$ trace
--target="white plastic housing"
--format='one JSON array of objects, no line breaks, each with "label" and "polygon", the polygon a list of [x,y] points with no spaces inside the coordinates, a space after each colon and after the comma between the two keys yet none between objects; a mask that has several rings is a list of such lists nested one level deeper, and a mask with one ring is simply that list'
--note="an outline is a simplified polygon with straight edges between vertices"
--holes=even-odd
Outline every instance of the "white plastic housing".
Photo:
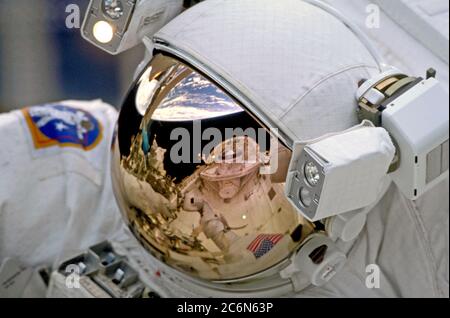
[{"label": "white plastic housing", "polygon": [[[166,24],[183,11],[183,0],[122,0],[124,8],[124,15],[117,20],[113,20],[103,13],[102,6],[103,0],[91,0],[86,13],[81,32],[82,36],[89,42],[112,55],[116,55],[140,44],[144,36],[152,36]],[[114,30],[114,35],[112,40],[107,43],[101,43],[96,40],[93,34],[93,27],[97,21],[105,21],[112,25]]]},{"label": "white plastic housing", "polygon": [[[286,186],[286,195],[290,201],[304,217],[313,222],[369,206],[377,199],[383,185],[383,181],[388,171],[395,154],[395,148],[386,130],[382,128],[368,127],[362,125],[357,128],[305,145],[307,146],[296,145],[289,170]],[[304,170],[305,166],[310,161],[320,168],[320,180],[314,187],[306,180]],[[306,188],[310,192],[311,204],[306,206],[302,201],[300,193],[302,188]]]},{"label": "white plastic housing", "polygon": [[449,95],[436,79],[431,78],[418,84],[389,104],[382,114],[382,125],[391,135],[397,144],[400,154],[400,168],[392,174],[392,179],[407,198],[414,200],[419,197],[448,176],[448,150],[449,128]]}]

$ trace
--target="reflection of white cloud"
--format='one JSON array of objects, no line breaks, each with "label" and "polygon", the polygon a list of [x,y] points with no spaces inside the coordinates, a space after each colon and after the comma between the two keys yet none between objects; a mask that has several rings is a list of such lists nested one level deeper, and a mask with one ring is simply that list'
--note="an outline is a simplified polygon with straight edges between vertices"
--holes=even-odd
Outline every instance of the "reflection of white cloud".
[{"label": "reflection of white cloud", "polygon": [[227,115],[243,111],[241,107],[238,105],[228,96],[209,81],[197,74],[193,73],[175,86],[175,87],[162,102],[152,116],[153,120],[168,121],[175,121],[198,120]]},{"label": "reflection of white cloud", "polygon": [[183,94],[164,101],[159,108],[168,108],[176,106],[181,106],[201,108],[210,109],[211,111],[218,110],[223,110],[227,109],[233,112],[241,110],[242,109],[233,102],[229,100],[221,99],[215,96],[207,96],[199,94]]},{"label": "reflection of white cloud", "polygon": [[[232,114],[229,110],[220,110],[212,111],[208,109],[180,106],[175,106],[167,108],[159,108],[154,111],[152,118],[153,120],[164,121],[173,121],[200,120],[210,118],[219,117]],[[242,110],[239,110],[232,113],[240,112]]]}]

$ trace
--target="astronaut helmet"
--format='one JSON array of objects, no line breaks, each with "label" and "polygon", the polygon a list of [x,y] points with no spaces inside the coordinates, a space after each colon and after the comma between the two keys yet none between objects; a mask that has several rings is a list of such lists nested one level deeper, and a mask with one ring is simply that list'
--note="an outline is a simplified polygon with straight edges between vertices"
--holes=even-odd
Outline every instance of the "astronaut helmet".
[{"label": "astronaut helmet", "polygon": [[[233,1],[209,0],[197,5],[178,16],[152,38],[153,58],[141,69],[123,104],[118,122],[118,132],[113,144],[112,171],[114,192],[127,225],[149,254],[176,273],[204,283],[226,286],[235,282],[240,283],[277,274],[287,266],[291,257],[308,244],[312,237],[328,235],[324,222],[312,222],[302,216],[288,200],[284,189],[295,140],[309,140],[331,133],[345,130],[359,124],[354,97],[360,81],[379,73],[379,65],[365,45],[344,23],[328,12],[302,1],[243,0]],[[319,265],[327,248],[322,245],[308,253],[312,263]]]}]

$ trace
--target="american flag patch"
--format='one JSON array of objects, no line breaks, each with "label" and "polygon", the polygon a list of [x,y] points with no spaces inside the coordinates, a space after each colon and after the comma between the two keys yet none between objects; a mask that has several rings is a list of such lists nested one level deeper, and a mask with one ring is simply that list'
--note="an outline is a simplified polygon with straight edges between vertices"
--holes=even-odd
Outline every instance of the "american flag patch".
[{"label": "american flag patch", "polygon": [[264,234],[260,234],[247,248],[248,250],[252,252],[257,259],[263,256],[269,252],[278,242],[282,240],[284,236],[280,234],[270,235]]}]

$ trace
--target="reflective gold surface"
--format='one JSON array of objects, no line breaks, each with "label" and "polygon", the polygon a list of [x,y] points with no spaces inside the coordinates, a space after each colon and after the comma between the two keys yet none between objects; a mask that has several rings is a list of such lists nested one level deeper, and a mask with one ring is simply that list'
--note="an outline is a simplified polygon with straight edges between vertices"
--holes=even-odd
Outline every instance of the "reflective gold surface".
[{"label": "reflective gold surface", "polygon": [[[244,134],[216,141],[207,153],[198,153],[198,162],[190,164],[173,162],[169,133],[180,126],[189,127],[195,121],[201,121],[214,128],[219,121],[221,127],[237,128],[244,122],[259,128],[259,124],[232,99],[210,81],[187,66],[169,57],[157,54],[128,97],[119,121],[119,147],[114,147],[113,168],[116,196],[129,226],[135,235],[150,253],[167,264],[197,278],[216,281],[242,278],[266,270],[286,259],[314,229],[313,225],[304,220],[287,201],[284,194],[284,184],[280,182],[280,169],[285,169],[288,150],[281,145],[267,150],[253,138]],[[261,173],[261,168],[269,164],[268,159],[273,152],[281,154],[279,168],[273,176]],[[128,123],[140,121],[139,127],[122,127]],[[245,120],[228,120],[231,118],[245,118]]]}]

